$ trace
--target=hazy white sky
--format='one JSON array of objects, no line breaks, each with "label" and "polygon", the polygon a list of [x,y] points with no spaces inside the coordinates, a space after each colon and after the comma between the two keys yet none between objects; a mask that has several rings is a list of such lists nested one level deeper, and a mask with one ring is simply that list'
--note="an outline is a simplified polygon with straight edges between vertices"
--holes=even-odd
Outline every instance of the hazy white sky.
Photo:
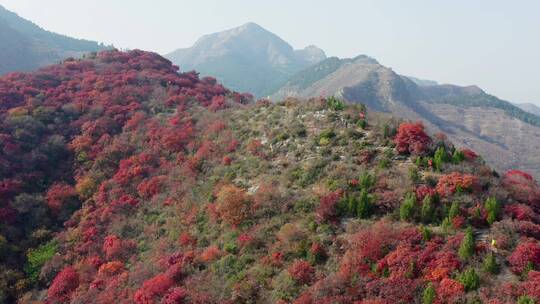
[{"label": "hazy white sky", "polygon": [[350,57],[360,54],[370,55],[399,73],[442,82],[464,85],[476,84],[490,93],[514,102],[534,102],[540,104],[540,0],[455,0],[449,1],[413,0],[189,0],[0,0],[0,4],[47,29],[74,37],[91,39],[114,45],[119,48],[138,48],[165,54],[177,48],[190,46],[201,35],[234,27],[250,21],[256,22],[286,40],[297,49],[313,43],[325,50],[329,56]]}]

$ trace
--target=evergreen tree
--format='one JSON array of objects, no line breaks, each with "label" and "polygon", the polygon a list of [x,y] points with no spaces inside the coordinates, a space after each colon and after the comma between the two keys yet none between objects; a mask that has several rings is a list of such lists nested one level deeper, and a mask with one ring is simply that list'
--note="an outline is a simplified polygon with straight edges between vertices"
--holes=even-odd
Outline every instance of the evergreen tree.
[{"label": "evergreen tree", "polygon": [[497,220],[498,217],[500,212],[500,205],[496,199],[492,197],[486,200],[485,204],[485,208],[487,212],[487,221],[490,225]]},{"label": "evergreen tree", "polygon": [[424,223],[428,223],[432,221],[433,213],[434,211],[432,203],[432,197],[428,195],[424,198],[421,211],[421,216],[422,220]]},{"label": "evergreen tree", "polygon": [[448,156],[446,151],[444,147],[442,146],[436,150],[436,151],[434,155],[434,161],[433,159],[435,169],[438,171],[441,171],[443,163],[448,161]]},{"label": "evergreen tree", "polygon": [[422,303],[425,304],[432,304],[434,301],[436,297],[436,293],[434,288],[432,284],[428,282],[428,286],[424,289],[423,294],[423,298]]},{"label": "evergreen tree", "polygon": [[466,260],[473,256],[475,249],[475,244],[473,232],[471,226],[466,229],[465,235],[462,241],[458,252],[461,259]]},{"label": "evergreen tree", "polygon": [[414,193],[409,193],[406,197],[404,201],[402,203],[400,207],[400,219],[405,221],[410,220],[413,218],[414,213],[414,209],[416,201],[416,197],[415,197]]},{"label": "evergreen tree", "polygon": [[451,219],[452,219],[459,215],[459,203],[455,201],[453,201],[448,214],[448,218]]},{"label": "evergreen tree", "polygon": [[496,259],[493,253],[489,253],[485,258],[483,264],[483,269],[484,271],[492,274],[496,274],[499,273],[500,268],[496,261]]},{"label": "evergreen tree", "polygon": [[366,218],[370,215],[371,209],[371,200],[369,195],[366,189],[362,189],[358,200],[357,207],[357,211],[356,213],[359,218]]},{"label": "evergreen tree", "polygon": [[470,268],[466,270],[463,273],[458,276],[458,281],[463,284],[464,287],[466,291],[470,291],[475,290],[479,287],[480,283],[480,279],[478,275],[474,269]]}]

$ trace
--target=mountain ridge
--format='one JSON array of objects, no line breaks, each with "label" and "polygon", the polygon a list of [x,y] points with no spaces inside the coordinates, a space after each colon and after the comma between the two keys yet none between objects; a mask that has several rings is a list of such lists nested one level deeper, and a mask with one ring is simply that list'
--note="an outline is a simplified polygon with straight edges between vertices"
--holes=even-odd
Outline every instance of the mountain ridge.
[{"label": "mountain ridge", "polygon": [[2,39],[3,46],[0,50],[0,74],[4,74],[9,72],[28,71],[36,69],[50,64],[57,63],[66,58],[71,57],[79,57],[86,53],[98,51],[106,49],[107,47],[96,42],[82,39],[77,39],[48,31],[8,10],[0,5],[0,35]]},{"label": "mountain ridge", "polygon": [[[503,171],[516,166],[522,169],[534,172],[534,176],[540,176],[540,161],[533,152],[540,147],[534,139],[529,142],[518,139],[523,137],[540,138],[540,117],[527,112],[508,102],[488,94],[477,86],[461,86],[420,82],[407,76],[400,75],[376,61],[366,60],[342,59],[331,57],[294,75],[284,86],[271,96],[274,101],[289,97],[307,98],[311,97],[336,95],[349,101],[362,103],[377,111],[388,112],[403,118],[415,120],[424,120],[432,131],[448,133],[453,142],[464,147],[480,151],[497,168]],[[490,121],[488,125],[481,123],[473,123],[474,119],[464,118],[459,112],[477,113],[479,119]],[[488,110],[495,116],[491,117],[482,115],[480,109]],[[498,122],[505,121],[509,129],[499,128]],[[522,123],[513,123],[511,119],[516,119]],[[440,111],[443,107],[447,111]]]}]

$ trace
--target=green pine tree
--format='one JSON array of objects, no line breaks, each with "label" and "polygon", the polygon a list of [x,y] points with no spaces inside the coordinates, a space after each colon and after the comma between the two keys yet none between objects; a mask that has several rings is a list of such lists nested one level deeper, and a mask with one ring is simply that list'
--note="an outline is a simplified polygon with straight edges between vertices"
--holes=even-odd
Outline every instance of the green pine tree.
[{"label": "green pine tree", "polygon": [[432,203],[432,197],[428,195],[424,198],[421,210],[421,217],[423,222],[425,223],[429,223],[432,221],[434,210]]},{"label": "green pine tree", "polygon": [[455,201],[453,201],[448,214],[448,218],[451,219],[452,219],[459,215],[459,203]]},{"label": "green pine tree", "polygon": [[496,259],[493,253],[489,253],[485,258],[483,262],[483,270],[488,273],[495,274],[499,273],[500,269],[499,265],[497,264]]},{"label": "green pine tree", "polygon": [[458,277],[458,281],[464,285],[466,291],[470,291],[475,290],[480,286],[480,279],[474,268],[470,268],[461,273]]},{"label": "green pine tree", "polygon": [[487,212],[487,221],[490,225],[497,220],[498,217],[500,212],[500,205],[497,200],[493,197],[486,199],[485,206],[485,208]]},{"label": "green pine tree", "polygon": [[412,219],[414,215],[414,209],[416,201],[416,197],[415,197],[414,193],[409,193],[406,197],[404,201],[402,203],[400,207],[400,219],[404,221],[407,221]]},{"label": "green pine tree", "polygon": [[459,256],[462,260],[467,260],[474,255],[475,249],[475,244],[473,232],[471,226],[466,229],[465,235],[462,241],[458,252]]},{"label": "green pine tree", "polygon": [[436,151],[434,155],[434,159],[433,160],[434,166],[437,171],[441,171],[443,163],[448,161],[448,156],[446,150],[443,146],[440,146]]},{"label": "green pine tree", "polygon": [[436,297],[436,293],[434,288],[432,284],[428,282],[428,286],[424,289],[423,294],[423,298],[422,303],[425,304],[432,304],[434,301]]},{"label": "green pine tree", "polygon": [[371,212],[371,199],[366,189],[362,189],[358,200],[357,209],[357,216],[360,218],[368,218]]}]

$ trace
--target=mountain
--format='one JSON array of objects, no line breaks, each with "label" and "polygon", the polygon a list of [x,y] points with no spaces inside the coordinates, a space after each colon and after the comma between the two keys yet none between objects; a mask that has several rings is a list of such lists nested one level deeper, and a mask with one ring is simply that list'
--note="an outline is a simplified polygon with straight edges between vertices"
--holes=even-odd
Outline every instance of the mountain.
[{"label": "mountain", "polygon": [[497,169],[503,171],[514,167],[532,172],[536,177],[540,177],[540,158],[537,152],[540,146],[540,117],[524,111],[512,104],[492,96],[475,86],[463,87],[452,85],[442,85],[429,81],[421,81],[417,79],[400,75],[369,57],[363,55],[352,59],[328,58],[292,76],[288,82],[272,96],[272,100],[279,100],[290,96],[305,98],[320,96],[336,95],[348,101],[363,103],[375,111],[387,112],[406,119],[424,121],[432,132],[445,132],[456,145],[478,151]]},{"label": "mountain", "polygon": [[540,187],[529,174],[514,170],[500,177],[473,151],[456,149],[449,141],[429,136],[421,124],[408,123],[335,98],[275,102],[255,101],[222,87],[213,77],[199,78],[196,72],[179,73],[171,62],[154,53],[107,51],[78,60],[71,60],[31,73],[15,73],[0,78],[0,297],[1,303],[341,303],[468,303],[480,300],[485,303],[529,303],[540,300]]},{"label": "mountain", "polygon": [[105,49],[105,46],[92,41],[72,38],[47,31],[29,21],[22,18],[16,14],[9,11],[0,5],[0,41],[2,41],[2,46],[0,49],[0,74],[17,71],[30,71],[49,64],[57,63],[66,58],[71,57],[80,57],[86,53],[93,52]]},{"label": "mountain", "polygon": [[252,93],[259,97],[267,95],[281,87],[290,76],[303,69],[326,58],[325,52],[314,46],[309,46],[302,50],[295,50],[286,42],[274,34],[254,23],[249,23],[226,31],[203,36],[190,48],[177,50],[165,56],[175,64],[180,66],[181,70],[186,71],[195,69],[203,75],[210,75],[217,78],[230,88],[239,91]]},{"label": "mountain", "polygon": [[431,80],[420,79],[412,76],[404,76],[406,77],[410,80],[414,82],[416,85],[421,86],[433,86],[438,85],[438,82]]},{"label": "mountain", "polygon": [[536,106],[535,104],[529,103],[521,103],[515,105],[520,108],[524,111],[528,112],[540,117],[540,107]]}]

